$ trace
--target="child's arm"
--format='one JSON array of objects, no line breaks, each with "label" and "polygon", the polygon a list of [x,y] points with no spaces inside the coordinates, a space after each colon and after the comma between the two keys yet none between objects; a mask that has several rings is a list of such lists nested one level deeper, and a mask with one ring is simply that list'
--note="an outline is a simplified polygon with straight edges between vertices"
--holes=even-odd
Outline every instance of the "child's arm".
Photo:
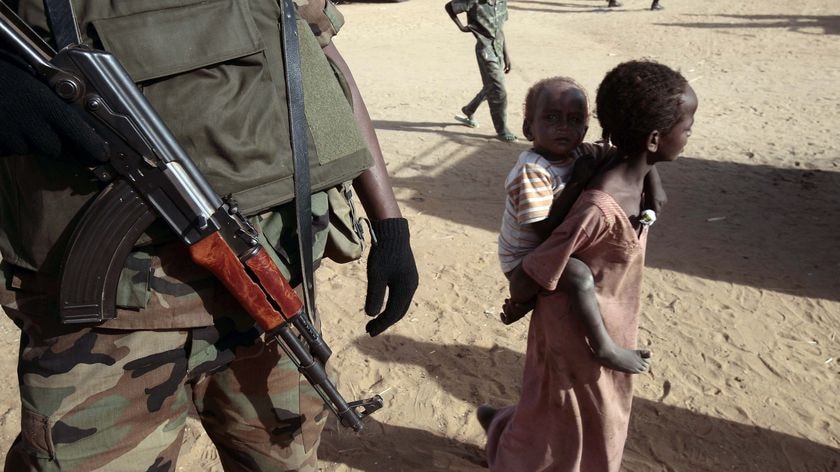
[{"label": "child's arm", "polygon": [[561,192],[553,201],[547,217],[543,220],[531,223],[532,227],[543,241],[547,239],[550,234],[560,225],[579,196],[597,170],[597,165],[598,161],[592,156],[585,155],[578,158],[574,165],[572,176]]},{"label": "child's arm", "polygon": [[572,257],[568,261],[562,273],[558,283],[557,289],[566,292],[571,298],[573,310],[580,314],[590,346],[599,362],[605,367],[627,373],[640,373],[649,369],[650,352],[642,350],[632,350],[623,348],[614,342],[607,331],[595,293],[595,284],[593,275],[590,269],[584,262]]},{"label": "child's arm", "polygon": [[504,73],[506,74],[510,72],[512,66],[511,65],[510,57],[508,53],[507,45],[506,40],[503,46],[503,51],[504,69]]},{"label": "child's arm", "polygon": [[465,32],[472,32],[469,28],[465,26],[461,23],[460,19],[453,9],[452,3],[451,1],[445,4],[445,9],[451,19],[458,27],[460,31]]},{"label": "child's arm", "polygon": [[667,202],[667,196],[662,185],[661,179],[655,166],[653,166],[646,176],[644,183],[645,209],[652,209],[654,212],[659,213]]},{"label": "child's arm", "polygon": [[522,269],[520,265],[511,273],[509,283],[510,299],[515,303],[526,303],[532,301],[540,291],[541,287]]},{"label": "child's arm", "polygon": [[[610,369],[633,374],[648,371],[650,363],[650,352],[645,350],[634,350],[622,348],[613,341],[606,329],[595,292],[594,278],[588,265],[572,256],[568,261],[558,281],[557,290],[566,292],[571,298],[573,313],[578,313],[583,323],[587,339],[594,354],[600,364]],[[535,299],[541,288],[519,265],[511,274],[509,284],[510,298],[505,301],[501,318],[505,324],[511,324],[524,316],[535,307]]]}]

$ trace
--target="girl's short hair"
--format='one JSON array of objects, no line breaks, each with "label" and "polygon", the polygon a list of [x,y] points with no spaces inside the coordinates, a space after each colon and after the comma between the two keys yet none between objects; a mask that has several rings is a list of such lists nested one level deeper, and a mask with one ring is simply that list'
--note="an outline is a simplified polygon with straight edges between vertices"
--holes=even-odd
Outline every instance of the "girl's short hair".
[{"label": "girl's short hair", "polygon": [[639,60],[622,63],[608,72],[598,88],[596,99],[596,114],[605,136],[625,153],[637,153],[644,150],[646,140],[650,133],[656,130],[663,132],[670,130],[679,120],[682,95],[687,89],[688,82],[680,73],[666,66],[650,60]]},{"label": "girl's short hair", "polygon": [[[570,89],[575,89],[582,92],[588,109],[588,97],[584,88],[572,78],[561,76],[556,76],[548,78],[542,79],[531,86],[528,91],[524,102],[523,111],[524,116],[523,121],[523,135],[529,140],[533,139],[528,130],[533,120],[536,106],[536,102],[541,92],[548,86],[554,84],[560,84],[565,85]],[[587,122],[589,117],[587,116]]]}]

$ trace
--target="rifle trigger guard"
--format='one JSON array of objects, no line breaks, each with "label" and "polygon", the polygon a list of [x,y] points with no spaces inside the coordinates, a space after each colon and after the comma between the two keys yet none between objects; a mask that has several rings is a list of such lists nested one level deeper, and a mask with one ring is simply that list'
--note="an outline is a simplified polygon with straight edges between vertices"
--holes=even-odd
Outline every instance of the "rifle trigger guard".
[{"label": "rifle trigger guard", "polygon": [[373,397],[368,399],[349,402],[348,405],[352,410],[356,410],[358,408],[362,408],[362,412],[358,415],[362,418],[366,417],[383,407],[384,403],[383,399],[379,394]]}]

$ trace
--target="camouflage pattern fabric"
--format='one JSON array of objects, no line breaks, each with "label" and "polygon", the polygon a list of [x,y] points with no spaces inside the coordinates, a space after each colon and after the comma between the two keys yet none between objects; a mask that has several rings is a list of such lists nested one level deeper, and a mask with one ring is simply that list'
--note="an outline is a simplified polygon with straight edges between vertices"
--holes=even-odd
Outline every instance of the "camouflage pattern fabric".
[{"label": "camouflage pattern fabric", "polygon": [[[191,402],[194,406],[205,430],[214,442],[226,471],[317,471],[316,448],[328,414],[322,401],[275,342],[264,343],[246,314],[223,286],[180,256],[183,246],[178,243],[136,251],[123,274],[122,289],[144,304],[120,311],[117,320],[96,326],[64,326],[57,320],[55,295],[26,289],[26,271],[4,263],[0,272],[0,306],[22,331],[18,368],[22,407],[21,432],[8,454],[5,470],[142,471],[174,471]],[[293,206],[288,204],[252,218],[270,255],[292,281],[296,278],[298,256],[295,246],[295,223]],[[320,260],[326,241],[329,204],[323,191],[313,196],[314,260]]]},{"label": "camouflage pattern fabric", "polygon": [[504,59],[505,41],[503,25],[508,18],[507,0],[455,0],[451,3],[453,11],[457,14],[467,12],[468,27],[473,31],[476,42],[475,52],[483,87],[476,95],[462,110],[467,116],[472,116],[483,101],[487,100],[492,120],[497,134],[501,134],[507,131],[506,118],[507,95],[505,85]]},{"label": "camouflage pattern fabric", "polygon": [[216,446],[225,471],[293,470],[298,471],[317,471],[316,448],[328,414],[323,403],[275,342],[264,343],[255,330],[238,330],[230,320],[222,317],[214,326],[181,330],[122,330],[66,327],[55,323],[40,323],[48,296],[17,293],[15,301],[2,300],[4,310],[22,330],[19,371],[22,406],[22,432],[9,450],[5,471],[45,470],[84,471],[174,471],[191,402],[195,407],[204,428]]},{"label": "camouflage pattern fabric", "polygon": [[507,95],[505,85],[505,77],[503,56],[497,55],[490,50],[482,46],[480,42],[476,46],[476,56],[483,87],[476,95],[462,110],[467,116],[472,116],[484,100],[487,101],[496,134],[501,134],[508,130],[506,119]]}]

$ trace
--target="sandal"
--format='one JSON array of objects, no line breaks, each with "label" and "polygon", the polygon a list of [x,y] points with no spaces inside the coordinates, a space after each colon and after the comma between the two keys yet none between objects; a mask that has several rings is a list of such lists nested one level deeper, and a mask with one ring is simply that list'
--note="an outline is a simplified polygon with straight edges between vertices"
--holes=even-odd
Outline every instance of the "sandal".
[{"label": "sandal", "polygon": [[473,128],[479,128],[479,123],[472,116],[466,115],[468,116],[462,115],[454,115],[454,119],[468,127]]},{"label": "sandal", "polygon": [[504,132],[497,135],[497,139],[498,139],[503,142],[508,142],[508,143],[517,141],[518,138],[512,133],[508,131]]}]

